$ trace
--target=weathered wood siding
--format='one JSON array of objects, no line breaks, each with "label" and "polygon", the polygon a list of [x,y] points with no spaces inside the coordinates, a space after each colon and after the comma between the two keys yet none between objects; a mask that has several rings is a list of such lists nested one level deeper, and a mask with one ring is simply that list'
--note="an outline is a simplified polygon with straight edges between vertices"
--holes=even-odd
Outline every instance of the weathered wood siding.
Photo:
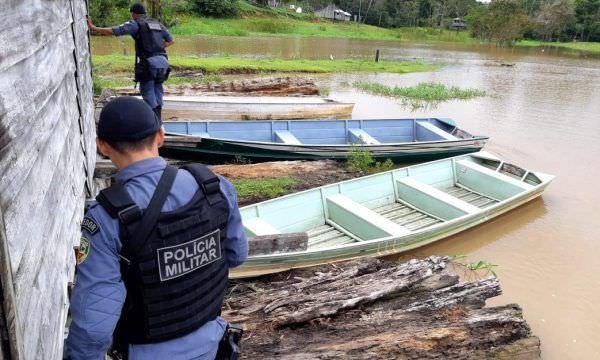
[{"label": "weathered wood siding", "polygon": [[0,0],[0,256],[4,315],[9,332],[11,357],[21,359],[61,359],[68,302],[67,285],[72,279],[74,264],[73,246],[79,244],[79,226],[83,212],[84,200],[91,187],[95,155],[92,88],[87,27],[85,17],[88,8],[85,0]]}]

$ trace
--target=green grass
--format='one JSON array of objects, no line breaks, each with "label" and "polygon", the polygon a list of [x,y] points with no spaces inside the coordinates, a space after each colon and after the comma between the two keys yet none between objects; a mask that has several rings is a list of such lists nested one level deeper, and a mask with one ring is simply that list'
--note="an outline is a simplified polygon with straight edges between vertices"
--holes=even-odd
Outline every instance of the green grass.
[{"label": "green grass", "polygon": [[173,34],[178,35],[258,36],[284,36],[327,37],[378,40],[408,41],[421,42],[446,42],[479,43],[479,40],[474,39],[466,32],[458,32],[446,30],[440,30],[429,28],[410,28],[388,29],[363,24],[338,22],[334,22],[308,17],[304,18],[279,16],[269,17],[257,17],[226,19],[183,17],[180,24],[170,29]]},{"label": "green grass", "polygon": [[517,46],[522,47],[550,47],[563,48],[576,51],[589,53],[600,54],[600,42],[546,42],[531,40],[524,40],[517,43]]},{"label": "green grass", "polygon": [[443,84],[427,83],[420,83],[413,87],[390,87],[379,83],[361,82],[354,82],[352,86],[358,89],[372,94],[385,96],[406,98],[416,100],[430,102],[436,102],[454,99],[468,99],[481,96],[485,96],[485,92],[477,89],[462,89],[458,87],[447,87]]},{"label": "green grass", "polygon": [[[372,72],[405,73],[431,71],[439,68],[441,66],[412,61],[395,62],[391,61],[381,61],[377,63],[372,60],[351,59],[325,60],[293,59],[288,60],[280,59],[261,59],[226,57],[213,57],[209,58],[197,57],[179,57],[173,56],[168,59],[173,69],[178,70],[198,70],[208,74],[264,73],[275,72],[331,73],[336,72]],[[94,55],[92,59],[96,74],[100,76],[112,76],[132,72],[131,56],[111,54],[113,55]]]},{"label": "green grass", "polygon": [[394,164],[390,159],[386,159],[384,162],[380,162],[373,159],[372,154],[367,150],[356,147],[351,150],[350,155],[346,163],[346,165],[350,170],[354,171],[358,171],[364,174],[369,174],[391,170],[393,168]]},{"label": "green grass", "polygon": [[236,189],[238,196],[240,199],[252,197],[267,197],[271,198],[290,193],[295,185],[297,184],[297,180],[290,177],[280,177],[278,178],[245,179],[235,179],[231,180]]}]

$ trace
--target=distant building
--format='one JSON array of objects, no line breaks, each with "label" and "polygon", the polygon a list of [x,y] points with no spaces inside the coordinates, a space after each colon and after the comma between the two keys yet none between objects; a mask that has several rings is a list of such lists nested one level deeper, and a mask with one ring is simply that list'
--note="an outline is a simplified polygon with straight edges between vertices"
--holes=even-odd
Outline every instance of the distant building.
[{"label": "distant building", "polygon": [[322,18],[341,21],[352,21],[352,14],[345,11],[333,4],[331,4],[321,10],[315,11],[315,15]]},{"label": "distant building", "polygon": [[266,4],[270,7],[277,7],[281,6],[281,0],[268,0],[268,4]]},{"label": "distant building", "polygon": [[465,29],[467,25],[465,20],[464,20],[461,18],[454,18],[452,23],[450,26],[450,28],[458,31],[461,30]]}]

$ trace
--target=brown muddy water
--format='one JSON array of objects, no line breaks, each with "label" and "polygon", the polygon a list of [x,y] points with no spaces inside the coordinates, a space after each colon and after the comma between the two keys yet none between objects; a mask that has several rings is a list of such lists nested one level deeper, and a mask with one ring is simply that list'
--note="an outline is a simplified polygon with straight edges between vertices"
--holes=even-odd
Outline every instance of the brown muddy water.
[{"label": "brown muddy water", "polygon": [[[329,89],[329,96],[337,100],[355,102],[354,118],[451,117],[471,133],[491,136],[485,149],[513,163],[558,176],[543,197],[490,222],[412,253],[406,256],[449,255],[465,254],[468,261],[485,260],[498,265],[496,269],[505,293],[491,304],[519,303],[523,308],[525,317],[535,334],[541,338],[543,359],[600,359],[600,185],[600,165],[600,59],[556,50],[526,49],[509,50],[486,47],[469,48],[462,45],[427,45],[336,39],[278,38],[236,38],[200,37],[182,39],[172,53],[208,56],[229,55],[254,57],[273,56],[289,58],[359,57],[369,59],[378,47],[384,59],[414,59],[444,63],[446,67],[436,72],[400,75],[382,74],[338,74],[316,76],[320,85]],[[398,100],[364,94],[344,86],[357,80],[381,82],[390,85],[410,86],[424,81],[485,90],[488,96],[466,101],[452,101],[429,107],[414,109]],[[95,50],[99,53],[123,49],[130,41],[117,42],[113,39],[100,43],[95,39]],[[500,63],[515,64],[508,68]]]}]

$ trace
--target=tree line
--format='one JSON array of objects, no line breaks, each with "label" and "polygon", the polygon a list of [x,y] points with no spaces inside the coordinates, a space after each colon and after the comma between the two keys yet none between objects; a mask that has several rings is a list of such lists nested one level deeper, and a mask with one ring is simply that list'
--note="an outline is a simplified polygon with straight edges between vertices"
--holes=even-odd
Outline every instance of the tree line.
[{"label": "tree line", "polygon": [[[452,23],[452,19],[459,18],[466,20],[470,31],[475,37],[500,43],[507,43],[524,37],[548,41],[600,41],[600,0],[492,0],[488,5],[474,0],[339,0],[333,2],[344,10],[360,16],[361,21],[367,24],[391,28],[402,27],[423,27],[446,28]],[[327,0],[308,0],[303,2],[314,10],[323,7],[332,2]]]},{"label": "tree line", "polygon": [[[537,39],[548,41],[600,41],[600,0],[492,0],[488,5],[474,0],[281,0],[275,2],[287,7],[291,4],[303,7],[305,12],[315,11],[332,3],[357,16],[359,22],[386,28],[411,27],[428,27],[442,29],[449,27],[455,17],[467,20],[468,29],[474,37],[503,44],[509,44],[521,38]],[[146,4],[152,11],[153,15],[159,17],[164,21],[169,22],[179,13],[193,14],[199,16],[224,17],[234,17],[238,15],[241,0],[145,0]],[[101,24],[114,24],[127,18],[130,0],[90,0],[90,13]],[[267,0],[248,0],[256,5],[266,6],[274,2]]]}]

